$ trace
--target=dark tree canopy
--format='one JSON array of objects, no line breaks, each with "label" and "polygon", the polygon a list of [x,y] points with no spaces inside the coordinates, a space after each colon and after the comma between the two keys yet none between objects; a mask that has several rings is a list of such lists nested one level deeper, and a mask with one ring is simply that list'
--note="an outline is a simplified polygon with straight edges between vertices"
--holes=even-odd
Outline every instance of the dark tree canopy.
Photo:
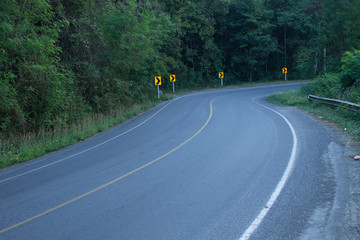
[{"label": "dark tree canopy", "polygon": [[[153,80],[154,76],[161,75],[165,79],[176,73],[178,86],[184,88],[213,86],[218,83],[217,72],[225,72],[227,83],[234,84],[241,81],[278,80],[283,78],[281,68],[287,66],[290,79],[309,79],[328,71],[340,71],[341,59],[345,51],[360,49],[360,2],[348,0],[288,1],[280,0],[119,0],[2,0],[0,10],[0,134],[4,136],[58,126],[68,126],[91,114],[105,112],[150,100],[156,96]],[[167,79],[161,89],[165,91],[171,88]]]}]

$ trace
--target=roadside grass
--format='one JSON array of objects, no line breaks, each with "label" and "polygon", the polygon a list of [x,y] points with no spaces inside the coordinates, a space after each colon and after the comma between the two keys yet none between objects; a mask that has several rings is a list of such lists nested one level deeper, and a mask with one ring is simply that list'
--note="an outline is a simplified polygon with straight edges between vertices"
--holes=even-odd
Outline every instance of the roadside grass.
[{"label": "roadside grass", "polygon": [[141,104],[135,105],[128,109],[118,109],[107,114],[97,114],[88,117],[70,127],[66,128],[58,126],[52,129],[42,129],[39,131],[13,137],[9,139],[4,139],[0,138],[0,169],[32,159],[73,144],[79,141],[86,139],[114,126],[134,117],[147,110],[155,106],[160,101],[154,101]]},{"label": "roadside grass", "polygon": [[275,93],[269,96],[267,99],[270,102],[282,106],[293,106],[312,114],[318,118],[327,120],[334,123],[346,133],[351,135],[355,140],[360,141],[360,114],[343,108],[330,106],[316,102],[307,100],[307,95],[300,90],[290,90],[279,93]]},{"label": "roadside grass", "polygon": [[191,89],[179,89],[175,92],[177,93],[167,92],[161,95],[161,99],[135,105],[128,109],[118,109],[107,114],[97,114],[88,117],[71,126],[67,127],[56,126],[52,129],[42,129],[37,132],[33,132],[20,135],[5,139],[0,136],[0,169],[30,160],[35,158],[60,149],[95,135],[114,126],[124,122],[138,115],[155,106],[161,102],[170,100],[177,96],[189,94],[197,92],[210,91],[222,89],[231,89],[245,87],[251,87],[290,83],[299,83],[302,81],[275,81],[273,82],[261,82],[243,83],[236,85],[221,87],[214,87]]}]

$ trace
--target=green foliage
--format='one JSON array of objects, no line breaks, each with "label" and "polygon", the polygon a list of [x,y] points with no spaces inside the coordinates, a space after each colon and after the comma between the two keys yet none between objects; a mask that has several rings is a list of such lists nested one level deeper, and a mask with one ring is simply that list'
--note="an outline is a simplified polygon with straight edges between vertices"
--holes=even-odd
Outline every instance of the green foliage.
[{"label": "green foliage", "polygon": [[1,101],[0,108],[0,128],[2,131],[6,129],[11,129],[13,132],[20,128],[23,124],[24,118],[19,110],[20,108],[19,104],[17,100],[16,91],[14,87],[10,83],[10,82],[14,76],[9,72],[6,76],[4,73],[1,77],[0,86],[0,103]]},{"label": "green foliage", "polygon": [[323,19],[324,27],[323,31],[326,36],[326,44],[328,48],[329,55],[336,58],[340,59],[345,51],[356,49],[360,49],[360,33],[358,30],[358,26],[360,26],[360,17],[359,13],[360,9],[360,1],[344,0],[323,0],[324,8],[323,12],[324,14]]},{"label": "green foliage", "polygon": [[233,0],[231,4],[228,19],[228,42],[226,52],[226,66],[234,75],[241,79],[253,80],[265,78],[282,78],[281,68],[287,66],[289,79],[310,79],[327,72],[339,71],[339,64],[342,54],[346,51],[359,48],[359,31],[354,30],[360,23],[359,11],[360,7],[359,1],[342,0],[344,1],[326,0],[314,1],[310,0],[292,1],[278,0],[251,0],[241,1]]},{"label": "green foliage", "polygon": [[307,94],[311,94],[331,98],[340,99],[356,103],[360,103],[360,50],[356,50],[352,52],[346,52],[341,60],[341,69],[340,73],[331,73],[320,76],[315,81],[310,84],[303,87],[302,91]]},{"label": "green foliage", "polygon": [[217,1],[204,0],[200,1],[185,1],[179,4],[179,9],[176,14],[179,19],[178,25],[181,29],[177,32],[180,38],[180,52],[182,55],[182,61],[184,64],[185,77],[189,76],[192,79],[187,79],[185,84],[181,84],[185,87],[190,87],[195,84],[205,86],[210,84],[212,79],[216,78],[217,72],[224,71],[223,59],[224,55],[222,49],[220,48],[221,42],[216,39],[222,39],[225,33],[226,19],[228,11],[229,1],[225,0],[215,0]]},{"label": "green foliage", "polygon": [[359,51],[348,52],[341,58],[344,52],[359,48],[359,33],[356,29],[360,22],[360,5],[358,1],[312,0],[291,1],[279,0],[117,0],[3,0],[0,9],[0,139],[42,130],[51,131],[60,126],[66,129],[96,114],[108,114],[114,110],[154,100],[157,96],[153,77],[159,75],[164,79],[161,89],[164,93],[172,90],[168,79],[170,74],[177,74],[177,88],[198,88],[219,85],[218,72],[225,72],[225,84],[232,84],[247,81],[284,79],[280,68],[288,66],[288,78],[313,78],[327,72],[337,72],[321,76],[317,82],[307,87],[302,91],[325,96],[341,98],[349,101],[360,102],[359,63]]},{"label": "green foliage", "polygon": [[230,65],[234,75],[240,78],[244,78],[253,81],[255,73],[259,72],[263,67],[267,71],[268,58],[270,54],[276,51],[277,42],[271,35],[272,30],[275,26],[270,22],[274,11],[266,9],[263,1],[257,1],[250,0],[246,1],[233,1],[231,5],[231,10],[228,18],[229,38],[228,53]]},{"label": "green foliage", "polygon": [[314,81],[302,87],[302,91],[306,94],[310,94],[329,98],[339,98],[341,93],[342,93],[342,89],[341,84],[339,80],[339,74],[336,74],[330,73],[319,77]]},{"label": "green foliage", "polygon": [[40,0],[20,1],[6,1],[1,4],[1,24],[0,28],[1,34],[0,38],[1,54],[0,61],[1,91],[3,92],[0,110],[1,131],[4,135],[19,131],[23,132],[35,128],[52,126],[54,119],[63,117],[61,114],[65,109],[68,102],[67,94],[72,96],[72,92],[66,92],[66,88],[71,88],[72,81],[58,67],[60,50],[56,45],[56,41],[59,35],[60,29],[63,25],[63,22],[55,20],[49,4],[45,1]]},{"label": "green foliage", "polygon": [[360,104],[360,50],[355,50],[352,52],[346,52],[341,60],[342,65],[341,66],[341,72],[340,79],[343,90],[343,93],[342,98],[348,101],[349,101]]},{"label": "green foliage", "polygon": [[346,88],[354,86],[360,86],[360,50],[356,50],[352,52],[348,51],[344,53],[344,55],[341,61],[341,79],[343,87]]}]

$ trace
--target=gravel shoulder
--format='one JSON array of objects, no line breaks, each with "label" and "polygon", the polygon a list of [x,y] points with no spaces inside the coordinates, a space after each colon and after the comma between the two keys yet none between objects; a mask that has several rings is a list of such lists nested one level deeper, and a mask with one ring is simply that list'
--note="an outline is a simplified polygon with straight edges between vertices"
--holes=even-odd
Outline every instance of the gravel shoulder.
[{"label": "gravel shoulder", "polygon": [[323,155],[323,160],[331,166],[333,177],[336,183],[334,199],[333,201],[315,209],[307,225],[307,229],[303,231],[299,239],[301,240],[314,239],[343,240],[355,240],[360,239],[360,161],[355,161],[354,156],[359,154],[360,146],[360,142],[354,140],[343,131],[330,122],[317,118],[316,120],[320,122],[334,133],[337,142],[331,142],[328,147],[328,152]]}]

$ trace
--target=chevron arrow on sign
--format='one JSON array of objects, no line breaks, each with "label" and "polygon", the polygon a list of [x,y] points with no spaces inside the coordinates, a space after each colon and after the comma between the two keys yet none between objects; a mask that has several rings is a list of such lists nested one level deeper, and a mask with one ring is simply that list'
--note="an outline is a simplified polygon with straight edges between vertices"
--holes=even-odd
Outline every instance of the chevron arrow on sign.
[{"label": "chevron arrow on sign", "polygon": [[174,75],[170,75],[170,82],[176,82],[176,76]]},{"label": "chevron arrow on sign", "polygon": [[161,86],[162,82],[161,81],[161,76],[156,76],[155,79],[155,86]]}]

